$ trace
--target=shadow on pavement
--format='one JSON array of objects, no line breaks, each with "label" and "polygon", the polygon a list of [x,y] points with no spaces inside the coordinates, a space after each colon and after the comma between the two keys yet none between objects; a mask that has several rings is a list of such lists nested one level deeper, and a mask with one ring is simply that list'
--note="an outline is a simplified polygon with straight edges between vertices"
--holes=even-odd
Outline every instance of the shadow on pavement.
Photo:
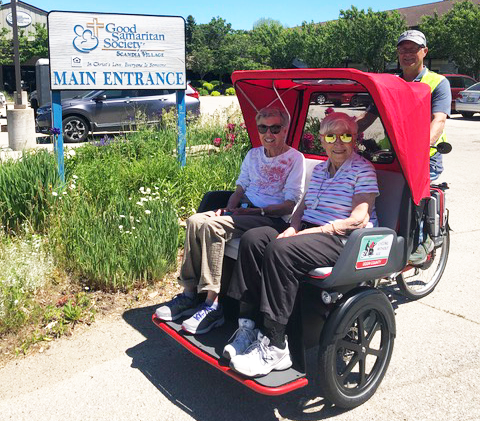
[{"label": "shadow on pavement", "polygon": [[132,358],[132,367],[140,370],[153,385],[170,401],[196,420],[207,421],[230,420],[253,420],[257,421],[290,419],[295,420],[324,420],[338,415],[345,411],[333,407],[319,396],[320,388],[314,378],[309,378],[309,386],[282,396],[275,397],[265,396],[254,392],[200,360],[155,326],[150,319],[157,305],[125,311],[123,317],[125,321],[145,337],[145,341],[127,350],[127,355]]}]

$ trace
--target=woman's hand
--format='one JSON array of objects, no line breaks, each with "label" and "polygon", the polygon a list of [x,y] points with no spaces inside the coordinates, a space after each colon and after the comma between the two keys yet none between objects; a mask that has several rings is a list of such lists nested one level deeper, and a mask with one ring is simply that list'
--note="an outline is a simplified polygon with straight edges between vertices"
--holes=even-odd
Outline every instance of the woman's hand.
[{"label": "woman's hand", "polygon": [[233,214],[233,210],[228,208],[220,208],[215,211],[215,216],[227,216]]},{"label": "woman's hand", "polygon": [[277,237],[277,239],[281,238],[285,238],[297,235],[297,231],[292,227],[288,227],[284,232],[280,233]]}]

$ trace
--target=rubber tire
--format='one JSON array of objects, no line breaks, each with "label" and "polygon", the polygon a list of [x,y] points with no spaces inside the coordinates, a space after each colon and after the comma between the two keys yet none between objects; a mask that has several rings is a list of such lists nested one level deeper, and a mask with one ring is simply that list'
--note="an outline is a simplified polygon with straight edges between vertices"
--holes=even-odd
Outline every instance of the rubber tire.
[{"label": "rubber tire", "polygon": [[[319,373],[325,398],[339,408],[349,409],[354,408],[364,403],[371,398],[380,384],[387,370],[393,351],[395,332],[390,329],[392,322],[394,326],[394,311],[388,299],[383,293],[367,295],[356,302],[346,311],[344,316],[338,321],[334,314],[336,310],[330,315],[324,327],[328,332],[342,332],[338,334],[330,334],[322,338],[322,343],[319,354]],[[381,331],[381,345],[377,351],[378,355],[372,369],[365,379],[354,388],[345,387],[338,375],[339,364],[343,359],[338,360],[339,352],[347,342],[351,344],[353,348],[359,348],[360,352],[356,351],[356,357],[361,356],[357,359],[363,362],[363,369],[365,371],[365,361],[371,350],[366,342],[368,334],[364,338],[362,334],[363,347],[358,343],[351,340],[348,336],[357,321],[362,320],[362,323],[375,315],[374,323],[369,330],[368,325],[363,328],[369,333]],[[379,329],[374,330],[378,323]],[[358,363],[353,368],[358,364],[359,368],[362,364]]]},{"label": "rubber tire", "polygon": [[442,245],[434,250],[433,259],[434,259],[438,252],[440,255],[437,263],[433,262],[426,262],[423,267],[418,268],[421,271],[426,271],[435,265],[435,271],[430,279],[426,284],[425,288],[418,290],[411,288],[401,272],[396,278],[397,284],[403,295],[411,300],[417,300],[426,296],[432,292],[439,282],[444,272],[448,259],[450,243],[450,232],[448,228],[447,229]]},{"label": "rubber tire", "polygon": [[316,97],[315,101],[317,105],[322,105],[326,103],[326,96],[322,94],[320,94]]},{"label": "rubber tire", "polygon": [[351,98],[350,102],[350,106],[353,107],[358,107],[360,104],[359,97],[356,95],[355,95]]},{"label": "rubber tire", "polygon": [[68,116],[63,121],[63,138],[66,143],[77,143],[84,142],[88,135],[89,131],[89,127],[87,121],[83,117],[77,116]]},{"label": "rubber tire", "polygon": [[461,114],[463,118],[472,118],[474,114],[473,112],[466,112],[464,111],[459,113]]},{"label": "rubber tire", "polygon": [[337,101],[333,102],[334,107],[341,107],[342,103]]}]

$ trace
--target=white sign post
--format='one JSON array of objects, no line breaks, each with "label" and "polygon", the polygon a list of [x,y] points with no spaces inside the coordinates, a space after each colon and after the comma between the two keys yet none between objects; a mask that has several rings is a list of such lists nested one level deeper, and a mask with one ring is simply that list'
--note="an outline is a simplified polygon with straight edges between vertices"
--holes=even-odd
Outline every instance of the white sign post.
[{"label": "white sign post", "polygon": [[[186,90],[185,41],[185,20],[181,17],[112,14],[52,11],[48,17],[50,72],[51,89],[55,93],[63,90],[124,89],[165,89]],[[62,130],[62,116],[53,114],[53,127]],[[185,118],[178,120],[179,133],[185,133]],[[63,137],[60,133],[57,147],[62,149],[57,151],[63,157]],[[178,150],[179,158],[184,161],[184,151]],[[179,145],[185,146],[185,139],[179,139]],[[59,96],[53,94],[52,105]],[[178,95],[180,99],[184,102],[184,96]],[[60,108],[52,106],[52,111]],[[181,104],[176,105],[181,108]]]}]

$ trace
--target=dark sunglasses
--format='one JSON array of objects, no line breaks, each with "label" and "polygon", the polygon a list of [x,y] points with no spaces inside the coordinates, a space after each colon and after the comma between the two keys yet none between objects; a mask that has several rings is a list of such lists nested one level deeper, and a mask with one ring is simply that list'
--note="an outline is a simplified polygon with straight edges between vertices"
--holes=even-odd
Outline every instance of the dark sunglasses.
[{"label": "dark sunglasses", "polygon": [[281,131],[283,126],[278,124],[269,126],[268,125],[260,124],[261,125],[257,125],[258,132],[261,134],[265,134],[269,129],[272,134],[277,134]]}]

